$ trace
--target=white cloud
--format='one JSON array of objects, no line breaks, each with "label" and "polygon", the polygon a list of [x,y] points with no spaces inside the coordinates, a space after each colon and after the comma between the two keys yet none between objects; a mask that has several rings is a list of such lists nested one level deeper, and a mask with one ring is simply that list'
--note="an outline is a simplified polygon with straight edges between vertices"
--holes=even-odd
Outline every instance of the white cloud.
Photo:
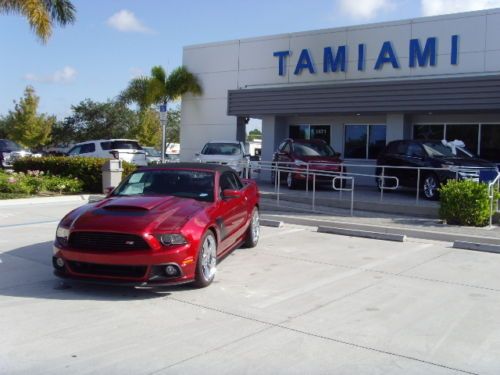
[{"label": "white cloud", "polygon": [[76,79],[77,73],[76,69],[66,65],[63,69],[55,71],[55,72],[49,75],[39,75],[31,73],[27,73],[24,77],[25,80],[30,81],[44,83],[65,84],[72,83]]},{"label": "white cloud", "polygon": [[130,32],[149,33],[153,33],[153,30],[144,25],[141,21],[137,19],[134,13],[128,10],[124,9],[112,15],[107,21],[107,25],[121,32]]},{"label": "white cloud", "polygon": [[443,14],[462,12],[468,11],[481,10],[491,8],[500,7],[500,0],[421,0],[422,12],[423,16],[429,16]]},{"label": "white cloud", "polygon": [[395,9],[395,5],[393,0],[340,0],[339,5],[341,12],[350,17],[354,19],[361,19],[366,20],[375,18],[380,12],[385,12],[390,11]]}]

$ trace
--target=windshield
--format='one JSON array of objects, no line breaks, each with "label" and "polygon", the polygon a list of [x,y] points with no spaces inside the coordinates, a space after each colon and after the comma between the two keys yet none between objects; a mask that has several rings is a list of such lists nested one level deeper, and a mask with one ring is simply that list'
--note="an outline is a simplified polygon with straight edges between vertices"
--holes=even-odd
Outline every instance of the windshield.
[{"label": "windshield", "polygon": [[236,155],[241,154],[241,149],[238,143],[207,143],[201,152],[201,154],[208,155]]},{"label": "windshield", "polygon": [[214,173],[210,172],[202,172],[186,170],[155,170],[153,171],[139,171],[132,174],[119,186],[113,194],[113,196],[175,196],[194,199],[204,201],[213,201],[214,197]]},{"label": "windshield", "polygon": [[294,153],[299,156],[335,156],[335,152],[331,146],[327,144],[323,143],[295,143],[293,147],[294,147]]},{"label": "windshield", "polygon": [[157,150],[153,148],[144,148],[144,152],[145,151],[147,156],[158,157],[162,156],[161,155],[160,151]]},{"label": "windshield", "polygon": [[17,144],[16,143],[9,140],[0,140],[0,149],[5,150],[7,150],[18,151],[23,149]]},{"label": "windshield", "polygon": [[446,146],[439,142],[424,142],[422,145],[430,157],[451,157],[449,158],[458,157],[469,158],[474,157],[473,153],[464,148],[457,148],[457,155],[453,154],[451,147]]}]

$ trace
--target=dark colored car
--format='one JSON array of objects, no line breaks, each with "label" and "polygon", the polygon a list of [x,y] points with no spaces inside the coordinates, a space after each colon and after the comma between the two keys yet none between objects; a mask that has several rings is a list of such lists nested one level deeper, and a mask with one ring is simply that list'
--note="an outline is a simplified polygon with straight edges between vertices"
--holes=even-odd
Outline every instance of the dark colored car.
[{"label": "dark colored car", "polygon": [[[276,177],[274,169],[277,167],[284,169],[280,172],[280,179],[286,181],[288,188],[293,189],[305,184],[307,179],[310,183],[313,179],[313,172],[322,173],[326,175],[316,175],[316,182],[320,184],[328,184],[332,186],[333,177],[341,172],[346,172],[345,169],[342,171],[340,153],[334,151],[332,147],[323,140],[295,140],[290,138],[283,141],[279,146],[273,157],[273,166],[272,181],[274,182]],[[337,186],[345,185],[339,182]]]},{"label": "dark colored car", "polygon": [[22,148],[21,146],[14,142],[6,139],[0,139],[0,168],[11,168],[13,165],[13,163],[16,159],[32,155],[31,151]]},{"label": "dark colored car", "polygon": [[[456,147],[455,150],[439,141],[398,140],[390,142],[379,156],[377,160],[377,165],[401,167],[415,167],[414,169],[394,168],[384,168],[384,176],[394,176],[399,178],[399,186],[416,187],[418,176],[417,167],[421,168],[420,173],[420,188],[424,197],[433,200],[438,199],[438,189],[446,180],[455,178],[479,180],[480,171],[497,172],[496,166],[492,163],[477,157],[471,152],[464,148]],[[384,187],[395,187],[396,180],[387,177],[384,181]],[[378,176],[382,175],[382,168],[378,167],[375,172]],[[378,187],[381,188],[382,179],[378,177],[376,181]],[[441,170],[424,169],[426,168],[446,168]]]},{"label": "dark colored car", "polygon": [[223,166],[200,163],[171,163],[173,164],[139,169],[130,175],[102,201],[85,205],[70,212],[59,223],[53,248],[53,266],[58,277],[131,285],[150,286],[187,283],[193,282],[198,287],[208,286],[214,279],[217,261],[242,244],[246,247],[255,247],[259,239],[259,191],[254,181],[240,179],[233,169]]}]

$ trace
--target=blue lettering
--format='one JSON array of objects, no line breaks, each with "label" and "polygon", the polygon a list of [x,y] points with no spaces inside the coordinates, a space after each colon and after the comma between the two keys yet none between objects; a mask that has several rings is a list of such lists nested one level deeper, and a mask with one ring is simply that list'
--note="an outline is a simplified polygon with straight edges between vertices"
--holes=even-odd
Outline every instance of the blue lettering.
[{"label": "blue lettering", "polygon": [[333,72],[337,72],[340,64],[340,70],[345,73],[346,69],[346,46],[339,46],[336,54],[334,59],[332,49],[333,48],[329,47],[324,48],[323,71],[324,73],[328,73],[329,71]]},{"label": "blue lettering", "polygon": [[314,74],[315,72],[311,57],[307,49],[303,49],[300,54],[294,73],[296,75],[302,74],[301,73],[303,69],[308,69],[311,74]]},{"label": "blue lettering", "polygon": [[419,39],[411,39],[409,49],[409,67],[415,67],[417,61],[419,67],[425,67],[430,60],[430,66],[436,66],[436,37],[432,37],[427,39],[425,44],[424,51],[422,51]]},{"label": "blue lettering", "polygon": [[285,74],[286,61],[286,57],[290,55],[290,51],[278,51],[273,53],[273,56],[279,58],[279,64],[278,71],[280,76],[284,76]]},{"label": "blue lettering", "polygon": [[458,63],[458,48],[459,36],[457,35],[453,35],[451,39],[452,44],[451,49],[451,65],[457,65]]},{"label": "blue lettering", "polygon": [[399,64],[397,60],[396,56],[394,52],[390,41],[385,41],[387,42],[384,42],[376,62],[374,69],[377,70],[383,69],[382,68],[385,63],[391,63],[393,68],[397,69],[399,68]]},{"label": "blue lettering", "polygon": [[358,71],[364,71],[365,67],[365,57],[364,59],[365,51],[365,44],[358,44]]}]

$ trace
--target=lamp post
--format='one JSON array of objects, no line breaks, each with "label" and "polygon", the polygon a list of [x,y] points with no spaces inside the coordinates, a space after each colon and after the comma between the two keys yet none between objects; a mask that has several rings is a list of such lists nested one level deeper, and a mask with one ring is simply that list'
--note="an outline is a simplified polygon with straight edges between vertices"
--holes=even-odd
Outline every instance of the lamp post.
[{"label": "lamp post", "polygon": [[165,146],[166,140],[166,136],[167,116],[167,104],[165,103],[161,105],[160,106],[160,121],[162,128],[162,146],[161,159],[161,163],[164,164],[165,162],[165,154],[166,150]]}]

